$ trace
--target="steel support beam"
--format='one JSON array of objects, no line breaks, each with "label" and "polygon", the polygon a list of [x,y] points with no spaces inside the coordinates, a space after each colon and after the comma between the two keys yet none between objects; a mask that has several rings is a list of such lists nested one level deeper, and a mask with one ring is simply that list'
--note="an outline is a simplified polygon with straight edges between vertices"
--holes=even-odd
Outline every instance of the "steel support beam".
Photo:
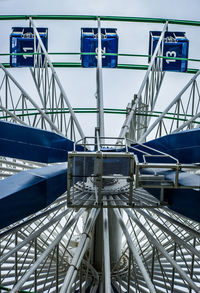
[{"label": "steel support beam", "polygon": [[200,289],[186,273],[168,253],[157,239],[155,239],[152,235],[143,225],[134,215],[130,209],[125,209],[126,212],[130,217],[145,234],[146,236],[149,240],[158,250],[169,262],[172,266],[180,275],[183,279],[187,283],[189,288],[191,288],[195,290],[195,292],[199,292],[200,290]]},{"label": "steel support beam", "polygon": [[19,280],[15,286],[11,289],[10,293],[15,293],[19,291],[19,290],[23,285],[35,271],[38,267],[58,244],[61,240],[62,238],[67,232],[76,222],[83,213],[86,210],[84,209],[80,209],[74,217],[67,223],[66,224],[63,229],[46,249],[40,256],[37,260],[25,274]]},{"label": "steel support beam", "polygon": [[105,291],[105,293],[110,293],[111,291],[111,279],[110,260],[110,252],[109,233],[109,226],[108,215],[108,211],[105,207],[103,210],[103,230],[104,248],[104,279],[105,287],[104,285]]},{"label": "steel support beam", "polygon": [[0,62],[0,67],[5,73],[12,81],[17,87],[19,89],[26,99],[30,101],[30,102],[34,107],[48,123],[52,130],[53,130],[57,133],[61,135],[63,134],[59,131],[59,130],[49,118],[46,114],[37,104],[30,96],[22,87],[11,74]]},{"label": "steel support beam", "polygon": [[79,133],[82,139],[85,137],[84,133],[78,120],[75,113],[74,112],[68,98],[55,70],[49,56],[45,47],[42,41],[35,25],[31,17],[30,18],[30,22],[34,30],[34,32],[37,38],[39,43],[48,63],[48,64],[52,71],[52,73],[56,81],[59,88],[66,103],[70,112],[71,116],[73,119]]},{"label": "steel support beam", "polygon": [[196,255],[200,260],[200,252],[195,248],[182,239],[170,230],[156,220],[148,214],[142,210],[141,209],[137,211],[144,217],[149,220],[161,230],[167,234],[172,238],[174,242],[182,246],[186,249],[191,252],[191,255]]},{"label": "steel support beam", "polygon": [[156,293],[153,283],[152,283],[148,273],[147,273],[146,269],[138,252],[132,240],[130,235],[122,218],[118,210],[119,209],[114,209],[114,212],[119,222],[125,236],[127,240],[127,242],[134,258],[143,276],[147,286],[149,289],[151,293]]},{"label": "steel support beam", "polygon": [[87,248],[88,248],[89,243],[90,239],[90,233],[93,226],[99,213],[99,209],[97,209],[93,208],[91,211],[87,221],[85,229],[82,234],[78,247],[74,255],[68,270],[62,286],[60,292],[61,293],[68,293],[72,292],[71,288],[75,280],[76,275]]},{"label": "steel support beam", "polygon": [[97,127],[99,128],[100,136],[100,137],[104,137],[105,136],[104,129],[104,115],[103,96],[103,87],[102,68],[102,55],[101,36],[101,24],[99,16],[98,18],[98,47],[97,54],[98,52],[97,59],[97,68],[96,72],[97,84],[97,107],[98,111],[97,116]]},{"label": "steel support beam", "polygon": [[144,89],[147,82],[149,76],[153,67],[154,66],[156,61],[156,57],[160,49],[161,44],[163,40],[164,36],[168,26],[168,22],[166,22],[164,26],[158,42],[154,52],[152,56],[151,61],[149,65],[142,83],[139,90],[137,94],[137,96],[131,108],[130,112],[125,120],[120,132],[119,136],[118,143],[120,142],[120,138],[124,138],[128,135],[127,134],[129,131],[131,123],[133,120],[134,115],[137,108],[142,97],[142,93]]},{"label": "steel support beam", "polygon": [[31,243],[31,241],[37,238],[40,234],[46,230],[55,223],[59,221],[70,212],[73,210],[71,209],[67,209],[60,214],[56,216],[56,217],[52,219],[47,223],[35,232],[31,234],[21,242],[19,243],[0,258],[0,263],[2,263],[4,262],[11,256],[19,250],[24,246],[29,243]]},{"label": "steel support beam", "polygon": [[[139,143],[144,141],[147,137],[152,131],[161,121],[164,117],[174,105],[175,105],[185,92],[192,84],[197,78],[199,76],[200,72],[200,69],[190,80],[179,93],[173,100],[166,108],[162,113],[152,124],[141,138],[140,137]],[[179,130],[183,129],[180,126]],[[199,118],[198,114],[197,115]]]}]

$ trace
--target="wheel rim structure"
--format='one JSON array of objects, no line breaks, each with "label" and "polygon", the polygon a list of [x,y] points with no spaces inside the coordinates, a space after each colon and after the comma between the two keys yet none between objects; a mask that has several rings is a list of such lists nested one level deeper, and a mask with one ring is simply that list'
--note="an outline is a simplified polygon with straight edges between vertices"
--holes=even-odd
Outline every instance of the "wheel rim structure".
[{"label": "wheel rim structure", "polygon": [[[91,292],[200,292],[200,240],[199,223],[171,209],[159,198],[154,197],[142,184],[132,190],[130,181],[122,181],[114,174],[115,179],[104,181],[101,204],[96,203],[95,193],[92,189],[94,178],[87,178],[87,184],[78,182],[48,206],[0,230],[0,292]],[[182,89],[162,112],[156,111],[156,105],[165,75],[162,69],[162,53],[160,48],[164,35],[170,24],[200,26],[199,22],[164,19],[154,19],[86,16],[1,16],[0,20],[28,20],[34,29],[37,37],[37,29],[34,20],[75,20],[107,21],[162,23],[163,28],[159,43],[149,65],[145,66],[146,74],[137,93],[125,109],[103,109],[101,104],[101,111],[117,114],[122,114],[124,121],[120,132],[112,146],[118,148],[126,141],[126,148],[134,148],[134,144],[142,145],[147,140],[199,127],[200,119],[200,92],[198,86],[198,79],[200,71],[196,69],[187,71],[193,74]],[[1,70],[0,89],[0,120],[54,132],[75,142],[84,141],[83,146],[89,144],[89,138],[85,137],[83,125],[78,121],[76,113],[96,113],[101,112],[96,108],[72,108],[64,87],[57,74],[55,62],[51,62],[51,55],[39,44],[36,54],[45,53],[45,61],[43,65],[30,68],[31,81],[39,98],[35,101],[32,96],[14,76],[8,63],[0,63]],[[20,172],[53,165],[49,164],[1,156],[0,161],[0,176],[2,181],[7,178]],[[199,164],[182,167],[199,177]],[[72,192],[79,205],[69,205],[68,193]],[[100,131],[99,145],[104,144],[104,133]],[[191,188],[199,191],[200,184]],[[96,262],[97,257],[101,258],[99,267]],[[169,156],[160,151],[158,156]],[[71,63],[65,66],[79,66]],[[63,66],[60,62],[57,66]],[[143,68],[139,65],[134,67]]]}]

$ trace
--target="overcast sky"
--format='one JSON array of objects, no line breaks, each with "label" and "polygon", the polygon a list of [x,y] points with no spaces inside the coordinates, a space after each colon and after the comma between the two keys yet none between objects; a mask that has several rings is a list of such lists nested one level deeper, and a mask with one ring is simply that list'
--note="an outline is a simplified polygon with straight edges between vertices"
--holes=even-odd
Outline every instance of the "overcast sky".
[{"label": "overcast sky", "polygon": [[[172,18],[190,20],[199,20],[200,0],[130,0],[63,0],[36,0],[32,1],[24,0],[0,0],[0,14],[69,14],[98,15],[136,16],[147,17]],[[105,107],[116,108],[125,108],[134,95],[138,90],[145,73],[144,71],[105,69],[103,71],[104,95],[104,103]],[[96,89],[95,80],[96,82],[95,69],[58,69],[57,71],[73,107],[96,107],[96,102],[94,96]],[[95,27],[97,23],[86,21],[36,21],[37,26],[44,26],[49,28],[49,52],[80,52],[80,28],[87,26]],[[108,27],[115,27],[118,29],[119,41],[119,53],[123,53],[148,54],[148,35],[150,30],[162,30],[163,24],[126,23],[116,22],[104,22],[101,26]],[[158,108],[166,106],[175,96],[192,76],[187,74],[166,73],[166,78],[161,91]],[[200,28],[170,25],[168,30],[173,30],[186,31],[188,37],[190,41],[189,58],[198,58],[200,46]],[[4,53],[9,51],[9,36],[12,26],[28,26],[28,21],[0,21],[1,33],[0,52]],[[112,115],[106,115],[105,119],[107,135],[118,135],[124,118]],[[30,90],[29,76],[24,74],[28,69],[21,69],[20,70],[11,69],[13,74],[26,89],[34,95],[34,91]],[[118,63],[147,64],[146,59],[120,57]],[[66,56],[58,57],[52,57],[52,61],[72,61],[79,62],[79,57],[75,56],[71,57]],[[88,119],[79,117],[87,134],[93,130],[93,126],[89,127]],[[198,68],[198,64],[190,63],[188,67]],[[0,62],[7,62],[9,58],[1,57]],[[94,121],[94,115],[90,122]]]},{"label": "overcast sky", "polygon": [[135,16],[158,17],[164,17],[188,19],[199,19],[199,9],[200,7],[199,0],[166,0],[168,1],[160,0],[87,0],[59,0],[55,1],[51,0],[36,0],[32,1],[28,0],[0,0],[0,8],[1,14],[30,14],[34,13],[41,14],[89,14],[114,15]]}]

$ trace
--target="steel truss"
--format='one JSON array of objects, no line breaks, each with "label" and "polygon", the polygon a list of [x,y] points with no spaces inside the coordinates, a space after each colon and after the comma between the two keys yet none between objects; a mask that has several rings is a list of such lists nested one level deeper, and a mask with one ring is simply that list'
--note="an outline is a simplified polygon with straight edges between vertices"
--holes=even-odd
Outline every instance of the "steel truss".
[{"label": "steel truss", "polygon": [[[11,292],[22,290],[30,292],[75,292],[75,289],[81,290],[93,284],[89,292],[95,292],[99,283],[105,283],[107,287],[112,286],[121,290],[127,292],[160,292],[167,292],[171,290],[175,292],[187,292],[191,290],[198,292],[200,283],[199,274],[200,255],[199,251],[200,241],[199,224],[170,211],[166,208],[136,209],[124,209],[127,216],[123,218],[120,211],[112,206],[124,233],[123,240],[122,255],[114,267],[110,268],[108,255],[109,251],[104,246],[104,265],[105,281],[96,271],[90,262],[91,258],[89,247],[91,242],[95,220],[99,211],[96,207],[90,210],[81,209],[77,212],[66,207],[66,195],[64,195],[48,208],[2,231],[0,235],[1,243],[1,288],[12,288]],[[108,230],[109,228],[106,212],[104,208],[104,233],[105,243],[109,244]],[[149,197],[144,190],[138,188],[137,195],[141,198]],[[81,214],[85,216],[80,220]],[[148,204],[146,199],[143,204]]]},{"label": "steel truss", "polygon": [[[122,127],[120,132],[119,137],[125,138],[129,138],[133,140],[138,141],[143,134],[146,130],[149,124],[151,116],[147,116],[148,113],[153,111],[156,104],[162,82],[165,74],[162,70],[162,66],[163,60],[162,58],[155,58],[158,56],[163,56],[164,35],[167,30],[168,26],[168,21],[164,26],[158,42],[157,44],[147,71],[146,72],[144,79],[138,92],[134,97],[131,103],[127,107],[127,116]],[[120,141],[118,138],[118,142]]]},{"label": "steel truss", "polygon": [[[137,292],[200,292],[200,241],[199,224],[174,212],[163,206],[146,191],[142,189],[138,178],[138,184],[131,194],[138,205],[134,208],[124,207],[125,198],[130,198],[130,188],[114,195],[111,193],[102,198],[109,208],[89,207],[91,198],[88,188],[85,193],[80,192],[82,187],[80,183],[76,184],[75,196],[78,200],[86,203],[85,207],[73,209],[67,206],[67,192],[47,208],[16,223],[0,231],[0,292],[81,292]],[[26,92],[23,88],[6,68],[0,64],[2,71],[2,79],[0,83],[0,110],[4,120],[54,131],[74,140],[85,137],[47,52],[43,46],[32,19],[30,20],[40,44],[36,51],[45,55],[43,66],[35,66],[31,71],[32,80],[38,93],[38,102]],[[158,128],[156,136],[194,127],[199,123],[199,92],[197,84],[198,72],[158,119],[150,125],[150,118],[155,106],[164,76],[161,67],[162,59],[155,59],[158,55],[162,56],[162,43],[163,35],[168,26],[166,22],[157,47],[139,91],[133,102],[128,107],[128,114],[118,139],[118,144],[124,137],[144,142],[152,130]],[[43,166],[33,162],[0,158],[0,177],[3,179],[20,171]],[[93,249],[93,244],[96,233],[95,229],[100,213],[102,213],[102,234],[103,244],[101,253],[102,261],[102,268],[99,272],[94,264]],[[122,234],[122,244],[119,257],[115,263],[110,263],[110,255],[114,249],[109,236],[113,229],[110,219],[111,215],[121,228]],[[184,92],[191,88],[187,103],[182,100]],[[173,116],[172,124],[164,127],[165,119]],[[63,112],[67,110],[71,113],[67,119]],[[34,115],[29,115],[34,108]]]},{"label": "steel truss", "polygon": [[[39,98],[37,103],[35,98],[30,96],[27,92],[17,81],[11,73],[1,63],[0,66],[3,71],[3,76],[0,85],[0,108],[4,117],[5,115],[5,120],[20,123],[24,125],[29,125],[40,128],[54,131],[59,134],[64,135],[74,140],[78,138],[84,138],[84,134],[71,106],[67,96],[54,68],[46,50],[37,31],[33,21],[29,19],[34,29],[35,39],[37,38],[39,44],[36,49],[36,53],[45,55],[44,63],[42,60],[41,55],[35,55],[36,61],[34,64],[34,68],[29,69]],[[62,113],[68,110],[70,114],[68,118]],[[61,113],[59,116],[55,115],[54,114],[55,109]],[[35,114],[31,117],[30,115],[30,111],[34,109]],[[16,99],[16,91],[19,97]]]},{"label": "steel truss", "polygon": [[[154,129],[154,137],[159,137],[171,133],[194,128],[199,127],[200,119],[199,121],[200,113],[200,94],[198,82],[198,79],[200,72],[199,70],[190,80],[173,100],[153,123],[149,127],[140,139],[139,142],[143,142]],[[165,121],[168,116],[169,119],[169,115],[172,118],[171,123]]]}]

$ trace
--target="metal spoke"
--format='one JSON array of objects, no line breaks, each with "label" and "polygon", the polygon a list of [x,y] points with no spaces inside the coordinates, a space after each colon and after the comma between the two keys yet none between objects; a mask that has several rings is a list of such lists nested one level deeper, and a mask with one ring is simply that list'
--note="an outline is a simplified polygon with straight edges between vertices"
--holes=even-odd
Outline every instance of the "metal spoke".
[{"label": "metal spoke", "polygon": [[[102,32],[103,22],[113,20],[128,21],[148,21],[148,19],[92,16],[54,16],[56,18],[95,21],[98,28],[95,36],[98,46],[95,52],[97,61],[96,74],[96,88],[97,108],[73,108],[66,92],[65,85],[61,83],[59,68],[60,64],[52,63],[51,55],[45,47],[34,20],[37,16],[25,16],[33,30],[34,46],[34,67],[19,69],[30,82],[25,90],[26,85],[18,81],[18,69],[0,63],[0,120],[55,132],[74,141],[74,150],[66,155],[67,169],[66,183],[68,190],[46,207],[10,225],[0,230],[0,292],[39,293],[76,293],[139,293],[200,292],[200,224],[168,208],[168,203],[164,201],[164,194],[161,190],[187,190],[190,197],[190,188],[194,191],[198,191],[200,186],[180,186],[179,181],[181,171],[197,177],[200,171],[199,164],[179,164],[178,159],[143,144],[151,138],[199,127],[200,122],[200,96],[199,79],[200,71],[189,69],[185,74],[193,72],[193,76],[163,111],[160,100],[163,83],[168,81],[163,70],[165,37],[169,24],[195,24],[199,26],[199,22],[191,22],[162,19],[150,21],[163,24],[163,28],[152,56],[143,55],[139,57],[149,57],[149,66],[145,65],[146,71],[144,78],[132,101],[123,109],[103,108],[103,79],[102,60],[110,55],[102,51],[102,45],[106,38]],[[27,170],[36,169],[52,165],[0,156],[0,180],[11,180],[6,178]],[[104,126],[104,117],[106,113],[126,116],[119,137],[106,137]],[[156,168],[160,170],[174,170],[175,178],[169,188],[169,180],[155,187],[160,191],[160,199],[150,194],[148,188],[152,188],[154,178],[159,176]],[[78,120],[79,115],[97,113],[97,120],[91,136],[85,137],[83,126]],[[146,162],[146,158],[152,155],[152,151],[157,157],[166,157],[172,159],[174,163],[160,166]],[[145,170],[153,170],[154,174],[146,183]],[[144,163],[137,163],[136,151],[143,155]],[[120,54],[115,55],[120,58],[124,55],[135,57],[136,54]],[[128,65],[119,64],[117,68],[128,68]],[[53,16],[39,16],[46,21]],[[142,68],[142,65],[133,65],[129,68]],[[43,189],[50,189],[48,184],[44,183]],[[55,182],[55,188],[64,182]],[[113,128],[116,122],[109,120]],[[104,88],[108,84],[105,79]],[[138,146],[144,149],[138,151]],[[78,67],[82,65],[73,63]]]}]

